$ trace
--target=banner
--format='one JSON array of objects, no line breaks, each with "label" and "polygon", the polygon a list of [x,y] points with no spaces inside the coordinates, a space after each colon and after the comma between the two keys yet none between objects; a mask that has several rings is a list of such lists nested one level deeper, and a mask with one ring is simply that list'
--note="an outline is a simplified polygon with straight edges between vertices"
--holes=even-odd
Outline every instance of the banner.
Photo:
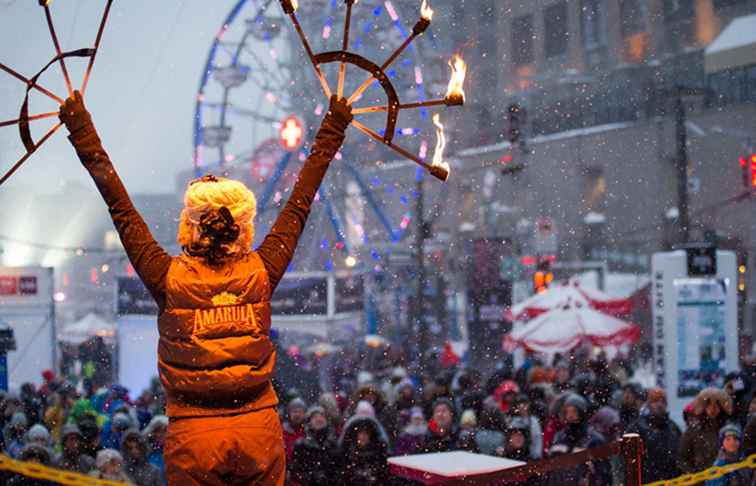
[{"label": "banner", "polygon": [[364,281],[362,275],[353,275],[346,277],[337,277],[335,281],[335,313],[359,312],[364,309]]},{"label": "banner", "polygon": [[271,309],[273,315],[326,315],[328,310],[327,301],[328,286],[326,276],[312,276],[314,277],[291,278],[283,278],[276,289],[271,300]]},{"label": "banner", "polygon": [[723,279],[676,279],[674,283],[677,300],[678,374],[678,396],[694,396],[703,388],[711,386],[720,388],[724,385],[723,380],[726,373],[726,349],[725,336],[726,322],[725,303],[728,283]]},{"label": "banner", "polygon": [[139,279],[126,277],[118,277],[117,282],[117,289],[116,312],[119,315],[158,315],[158,310],[157,304]]}]

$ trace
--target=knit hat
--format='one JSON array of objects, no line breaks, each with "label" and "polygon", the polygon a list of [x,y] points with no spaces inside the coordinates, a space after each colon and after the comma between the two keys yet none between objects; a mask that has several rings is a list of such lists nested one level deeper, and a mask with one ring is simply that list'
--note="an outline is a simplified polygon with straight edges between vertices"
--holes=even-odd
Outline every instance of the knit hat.
[{"label": "knit hat", "polygon": [[477,420],[475,412],[473,409],[466,409],[462,414],[460,421],[460,425],[464,427],[470,427],[472,428],[477,426]]},{"label": "knit hat", "polygon": [[309,421],[312,417],[312,416],[316,414],[320,414],[324,417],[327,417],[326,412],[324,408],[318,405],[314,405],[307,409],[306,416],[306,420]]},{"label": "knit hat", "polygon": [[411,408],[410,420],[411,419],[420,418],[424,418],[422,419],[425,420],[425,416],[421,408],[416,406]]},{"label": "knit hat", "polygon": [[103,449],[98,451],[96,457],[96,468],[101,471],[106,465],[115,460],[123,464],[123,459],[121,455],[117,450],[113,449]]},{"label": "knit hat", "polygon": [[26,416],[23,412],[16,411],[12,416],[10,421],[10,425],[12,428],[27,427],[28,423]]},{"label": "knit hat", "polygon": [[80,437],[78,438],[84,438],[79,428],[76,424],[66,424],[63,428],[61,436],[63,442],[70,435],[74,434]]},{"label": "knit hat", "polygon": [[375,418],[375,411],[373,406],[367,401],[361,399],[358,403],[355,409],[354,416],[361,416]]},{"label": "knit hat", "polygon": [[456,410],[452,401],[445,397],[438,397],[433,403],[432,408],[433,412],[439,406],[445,406],[448,408],[452,415],[455,415]]},{"label": "knit hat", "polygon": [[508,430],[513,430],[530,431],[530,423],[525,417],[516,416],[511,418],[508,422],[507,427]]},{"label": "knit hat", "polygon": [[50,434],[47,428],[43,425],[38,423],[32,426],[27,433],[27,443],[33,442],[38,443],[47,444],[50,439]]},{"label": "knit hat", "polygon": [[562,407],[562,412],[569,406],[573,406],[577,409],[580,414],[581,420],[586,418],[585,417],[588,409],[588,405],[586,401],[582,396],[575,394],[570,394],[566,399]]},{"label": "knit hat", "polygon": [[124,430],[129,428],[131,424],[131,421],[127,414],[121,413],[115,413],[112,419],[112,429]]},{"label": "knit hat", "polygon": [[719,441],[719,446],[722,447],[725,437],[730,436],[734,436],[740,441],[742,441],[742,430],[738,424],[729,423],[721,428],[718,435]]},{"label": "knit hat", "polygon": [[647,394],[647,402],[651,403],[659,401],[667,401],[666,392],[661,388],[651,388]]},{"label": "knit hat", "polygon": [[299,396],[294,398],[288,402],[287,407],[287,412],[291,412],[292,410],[296,408],[300,408],[304,410],[307,410],[307,406],[303,399],[302,400]]}]

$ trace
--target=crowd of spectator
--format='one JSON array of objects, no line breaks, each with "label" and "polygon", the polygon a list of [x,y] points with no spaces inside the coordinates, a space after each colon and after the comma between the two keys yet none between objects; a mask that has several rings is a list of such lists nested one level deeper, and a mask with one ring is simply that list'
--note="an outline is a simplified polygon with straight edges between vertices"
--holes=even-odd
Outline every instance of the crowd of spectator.
[{"label": "crowd of spectator", "polygon": [[[634,377],[636,363],[629,359],[577,353],[546,361],[530,355],[519,368],[502,363],[484,374],[456,360],[442,359],[422,372],[398,359],[384,359],[376,366],[368,366],[347,353],[332,358],[328,381],[333,385],[307,390],[276,380],[287,461],[287,484],[294,486],[347,484],[354,485],[401,485],[414,483],[391,475],[387,461],[391,456],[460,450],[529,462],[587,449],[619,439],[623,433],[638,433],[644,441],[642,471],[644,484],[739,461],[756,451],[756,400],[753,393],[753,367],[746,365],[741,372],[728,374],[722,388],[704,388],[684,407],[682,427],[670,418],[665,390],[643,387]],[[149,486],[164,485],[163,443],[169,420],[164,414],[164,395],[157,379],[134,400],[127,389],[117,384],[84,390],[46,371],[40,386],[25,383],[18,394],[0,394],[0,450],[12,458],[102,478]],[[530,478],[525,484],[546,486],[572,484],[589,486],[622,485],[625,467],[619,457],[585,464]],[[710,486],[754,485],[753,469],[743,469],[705,483]],[[0,483],[13,486],[51,484],[23,475],[0,470]],[[312,370],[304,363],[300,372],[305,375]]]}]

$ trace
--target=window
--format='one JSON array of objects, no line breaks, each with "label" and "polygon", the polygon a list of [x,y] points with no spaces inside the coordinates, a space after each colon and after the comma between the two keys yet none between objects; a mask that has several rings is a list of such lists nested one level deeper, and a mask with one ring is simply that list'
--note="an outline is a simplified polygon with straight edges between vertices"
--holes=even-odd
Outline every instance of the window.
[{"label": "window", "polygon": [[715,9],[720,9],[730,7],[736,5],[740,3],[745,3],[746,0],[714,0],[713,2]]},{"label": "window", "polygon": [[641,5],[638,0],[621,0],[620,6],[621,29],[623,38],[627,38],[635,34],[646,31],[643,12]]},{"label": "window", "polygon": [[533,46],[533,19],[532,15],[525,15],[514,19],[512,23],[512,58],[515,65],[523,65],[532,63],[534,59]]},{"label": "window", "polygon": [[581,7],[581,24],[583,45],[588,48],[606,44],[606,34],[604,13],[601,7],[601,0],[583,0]]},{"label": "window", "polygon": [[694,11],[694,0],[664,0],[664,14],[666,22],[671,22],[686,19],[693,17]]},{"label": "window", "polygon": [[545,42],[545,56],[548,58],[565,54],[567,51],[568,33],[567,20],[567,3],[563,1],[547,7],[544,12]]}]

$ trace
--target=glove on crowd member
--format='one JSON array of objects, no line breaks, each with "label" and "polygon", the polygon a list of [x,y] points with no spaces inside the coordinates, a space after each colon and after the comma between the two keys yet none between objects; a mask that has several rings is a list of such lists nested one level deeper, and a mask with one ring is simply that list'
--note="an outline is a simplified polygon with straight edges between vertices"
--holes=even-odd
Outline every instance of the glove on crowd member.
[{"label": "glove on crowd member", "polygon": [[183,250],[179,256],[171,256],[160,247],[132,203],[99,138],[78,91],[61,106],[60,118],[70,132],[69,138],[104,199],[134,269],[158,305],[159,344],[158,349],[158,371],[167,396],[167,414],[170,420],[164,450],[166,473],[169,484],[284,484],[285,460],[282,432],[276,409],[278,400],[270,381],[277,355],[270,339],[270,297],[286,271],[308,217],[313,200],[331,161],[343,142],[344,133],[352,119],[351,106],[334,96],[290,197],[271,230],[257,249],[251,250],[257,199],[242,182],[207,175],[188,184],[177,239]]}]

